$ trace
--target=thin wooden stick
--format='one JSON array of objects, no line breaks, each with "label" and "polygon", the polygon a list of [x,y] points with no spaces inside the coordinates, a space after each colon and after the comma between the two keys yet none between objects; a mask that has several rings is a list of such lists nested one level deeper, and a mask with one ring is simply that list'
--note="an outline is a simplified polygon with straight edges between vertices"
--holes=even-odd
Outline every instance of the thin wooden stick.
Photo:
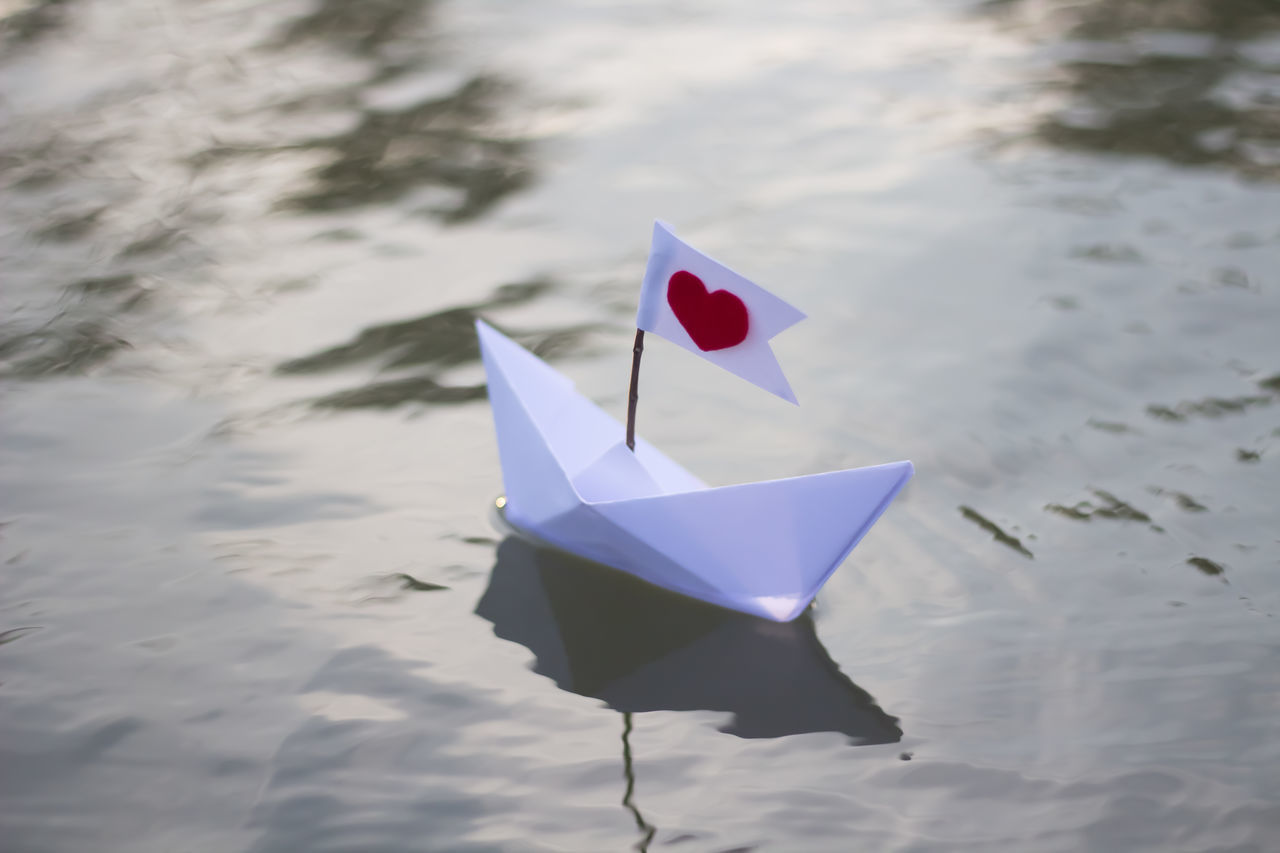
[{"label": "thin wooden stick", "polygon": [[643,351],[644,333],[643,329],[637,329],[633,350],[633,360],[631,372],[626,431],[626,443],[629,449],[634,453],[635,445],[635,429],[636,411],[638,399],[638,381],[640,362]]}]

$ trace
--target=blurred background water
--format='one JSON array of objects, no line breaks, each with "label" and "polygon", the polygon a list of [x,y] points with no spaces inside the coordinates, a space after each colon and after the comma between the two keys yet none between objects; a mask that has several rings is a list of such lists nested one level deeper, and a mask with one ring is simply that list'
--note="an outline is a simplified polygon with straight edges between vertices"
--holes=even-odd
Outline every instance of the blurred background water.
[{"label": "blurred background water", "polygon": [[[789,850],[1274,850],[1280,842],[1280,140],[1280,8],[1271,0],[909,0],[898,4],[430,0],[2,0],[0,10],[0,844],[7,851]],[[710,483],[728,483],[911,458],[918,475],[801,620],[783,627],[689,605],[507,537],[491,514],[501,479],[471,321],[482,315],[555,363],[605,408],[623,413],[636,296],[653,217],[806,310],[812,319],[774,342],[802,405],[793,409],[668,345],[648,348],[639,431]]]}]

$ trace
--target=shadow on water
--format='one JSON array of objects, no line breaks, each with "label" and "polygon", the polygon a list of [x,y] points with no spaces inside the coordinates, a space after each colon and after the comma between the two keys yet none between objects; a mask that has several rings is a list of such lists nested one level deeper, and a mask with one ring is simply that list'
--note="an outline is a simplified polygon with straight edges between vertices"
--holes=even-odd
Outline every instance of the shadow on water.
[{"label": "shadow on water", "polygon": [[1035,30],[1046,20],[1054,38],[1067,43],[1068,58],[1060,62],[1056,86],[1069,98],[1066,107],[1040,119],[1034,136],[1054,146],[1088,152],[1151,156],[1184,166],[1225,166],[1257,179],[1280,180],[1280,70],[1274,50],[1267,57],[1255,46],[1280,34],[1280,5],[1272,0],[1094,0],[1090,2],[1050,3],[1039,0],[994,0],[983,5],[984,12],[1013,21],[1025,12],[1037,12]]},{"label": "shadow on water", "polygon": [[[438,404],[462,403],[486,397],[485,385],[451,386],[440,381],[440,371],[479,360],[480,354],[474,324],[477,317],[490,310],[522,304],[535,299],[553,286],[549,280],[542,279],[500,286],[488,299],[470,305],[458,306],[411,319],[366,328],[349,341],[278,365],[277,372],[286,375],[317,374],[374,362],[382,372],[416,368],[420,372],[412,376],[376,380],[362,386],[317,398],[311,404],[318,408],[342,409],[363,408],[388,408],[411,402]],[[513,337],[542,358],[552,358],[578,349],[582,338],[597,326],[583,325],[546,332],[512,333]]]},{"label": "shadow on water", "polygon": [[810,732],[841,732],[857,744],[895,744],[903,736],[897,720],[878,707],[872,697],[843,674],[820,643],[808,613],[791,623],[779,624],[713,607],[657,588],[617,571],[510,536],[499,547],[489,585],[475,612],[493,623],[495,635],[528,647],[537,657],[534,669],[567,691],[595,698],[624,713],[661,710],[708,710],[734,714],[721,731],[745,738],[771,738]]}]

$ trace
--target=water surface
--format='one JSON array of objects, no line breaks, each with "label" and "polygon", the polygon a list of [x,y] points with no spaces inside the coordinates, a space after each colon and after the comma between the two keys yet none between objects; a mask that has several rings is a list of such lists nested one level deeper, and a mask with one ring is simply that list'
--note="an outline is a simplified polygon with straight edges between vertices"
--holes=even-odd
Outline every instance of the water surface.
[{"label": "water surface", "polygon": [[[1276,463],[1280,448],[1280,15],[1263,0],[737,4],[500,3],[13,0],[0,5],[0,829],[13,851],[776,850],[1271,850],[1280,834],[1280,582]],[[811,319],[774,343],[802,406],[793,409],[659,341],[645,351],[639,431],[709,483],[728,483],[911,458],[918,475],[800,621],[780,627],[675,600],[509,537],[491,513],[501,478],[471,323],[482,316],[558,366],[607,409],[623,413],[636,294],[653,217],[807,310]]]}]

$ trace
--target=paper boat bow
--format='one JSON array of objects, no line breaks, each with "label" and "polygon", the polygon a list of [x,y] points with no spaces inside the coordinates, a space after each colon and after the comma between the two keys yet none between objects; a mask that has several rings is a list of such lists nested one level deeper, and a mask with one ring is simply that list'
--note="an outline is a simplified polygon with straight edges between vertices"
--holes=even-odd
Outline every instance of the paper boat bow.
[{"label": "paper boat bow", "polygon": [[496,429],[506,495],[506,517],[513,525],[551,544],[687,596],[776,621],[789,621],[800,614],[912,476],[912,464],[905,461],[778,480],[710,488],[642,439],[633,453],[625,446],[623,426],[576,391],[570,380],[483,322],[476,321]]}]

